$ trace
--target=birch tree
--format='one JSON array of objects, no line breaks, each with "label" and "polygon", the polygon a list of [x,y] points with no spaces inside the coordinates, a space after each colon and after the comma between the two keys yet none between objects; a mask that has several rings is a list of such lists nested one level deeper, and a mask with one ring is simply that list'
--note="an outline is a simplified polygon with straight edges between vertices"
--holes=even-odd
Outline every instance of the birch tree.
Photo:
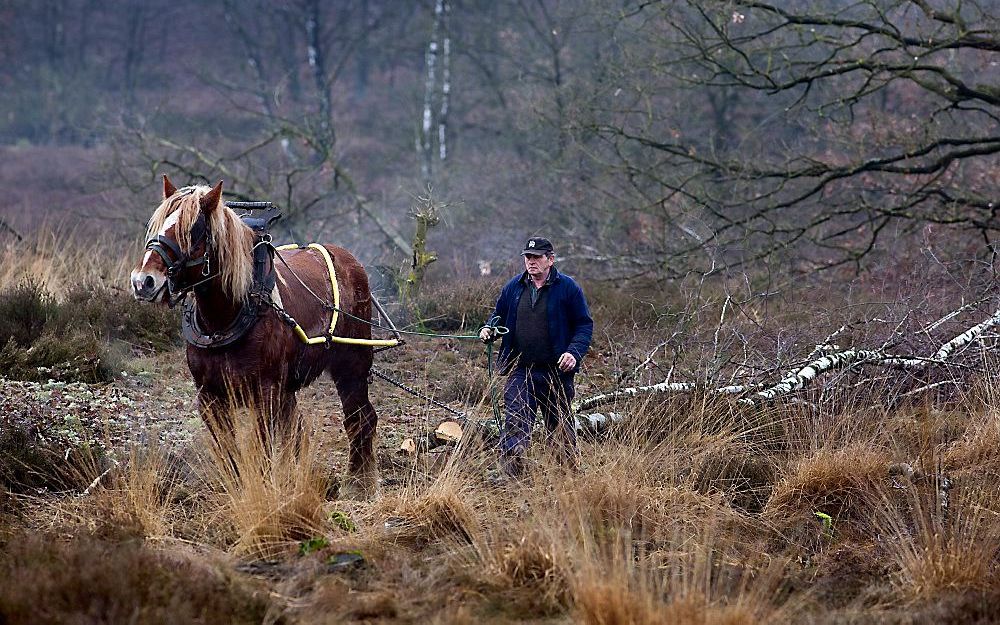
[{"label": "birch tree", "polygon": [[[433,184],[435,154],[434,141],[436,135],[438,160],[443,163],[447,156],[447,123],[450,103],[451,81],[451,39],[448,27],[450,8],[448,0],[435,0],[434,11],[431,34],[425,53],[425,73],[423,102],[420,128],[416,138],[416,148],[420,159],[421,173],[424,188],[429,188]],[[441,62],[440,79],[438,77],[438,66]],[[435,114],[435,103],[438,109]]]}]

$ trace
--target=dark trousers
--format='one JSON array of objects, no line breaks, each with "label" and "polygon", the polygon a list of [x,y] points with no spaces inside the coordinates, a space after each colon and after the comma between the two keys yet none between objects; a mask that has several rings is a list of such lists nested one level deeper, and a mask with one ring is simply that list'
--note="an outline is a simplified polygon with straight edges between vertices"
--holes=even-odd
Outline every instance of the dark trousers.
[{"label": "dark trousers", "polygon": [[523,459],[528,448],[537,411],[541,411],[547,431],[547,439],[556,446],[560,459],[575,468],[578,450],[575,426],[570,405],[575,393],[572,373],[563,373],[553,366],[530,366],[518,365],[510,373],[504,386],[505,421],[500,444],[503,468],[511,475],[520,475],[523,471]]}]

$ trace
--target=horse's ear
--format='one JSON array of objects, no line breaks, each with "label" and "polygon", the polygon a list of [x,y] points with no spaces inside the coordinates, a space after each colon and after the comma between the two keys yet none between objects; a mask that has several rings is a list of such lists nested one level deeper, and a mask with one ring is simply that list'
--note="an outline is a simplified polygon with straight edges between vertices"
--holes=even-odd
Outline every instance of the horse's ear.
[{"label": "horse's ear", "polygon": [[203,196],[200,201],[201,210],[207,214],[212,213],[220,204],[222,193],[223,181],[220,180],[218,184],[208,193]]},{"label": "horse's ear", "polygon": [[169,179],[167,175],[163,173],[163,198],[164,200],[170,197],[175,193],[176,193],[177,189]]}]

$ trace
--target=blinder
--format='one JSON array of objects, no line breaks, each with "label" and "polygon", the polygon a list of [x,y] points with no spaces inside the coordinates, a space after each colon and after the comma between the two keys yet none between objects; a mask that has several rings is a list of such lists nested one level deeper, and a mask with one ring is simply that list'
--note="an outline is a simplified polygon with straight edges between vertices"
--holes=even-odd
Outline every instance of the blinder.
[{"label": "blinder", "polygon": [[[167,279],[165,283],[169,294],[176,297],[168,299],[168,304],[172,307],[182,297],[196,286],[211,278],[211,268],[210,257],[212,245],[211,234],[208,230],[206,218],[202,212],[191,229],[191,249],[195,249],[204,242],[204,250],[201,256],[197,258],[191,258],[188,254],[183,252],[176,241],[162,235],[149,239],[146,244],[145,249],[155,251],[161,258],[166,268]],[[190,284],[182,284],[184,270],[203,265],[201,274],[204,279]]]}]

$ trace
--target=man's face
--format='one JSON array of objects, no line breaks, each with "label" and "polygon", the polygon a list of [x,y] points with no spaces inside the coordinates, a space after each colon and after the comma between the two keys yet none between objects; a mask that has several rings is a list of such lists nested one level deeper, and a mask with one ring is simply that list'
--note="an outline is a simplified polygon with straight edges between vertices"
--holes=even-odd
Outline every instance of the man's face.
[{"label": "man's face", "polygon": [[536,255],[527,254],[523,255],[526,272],[533,278],[544,276],[554,263],[554,257],[545,255]]}]

